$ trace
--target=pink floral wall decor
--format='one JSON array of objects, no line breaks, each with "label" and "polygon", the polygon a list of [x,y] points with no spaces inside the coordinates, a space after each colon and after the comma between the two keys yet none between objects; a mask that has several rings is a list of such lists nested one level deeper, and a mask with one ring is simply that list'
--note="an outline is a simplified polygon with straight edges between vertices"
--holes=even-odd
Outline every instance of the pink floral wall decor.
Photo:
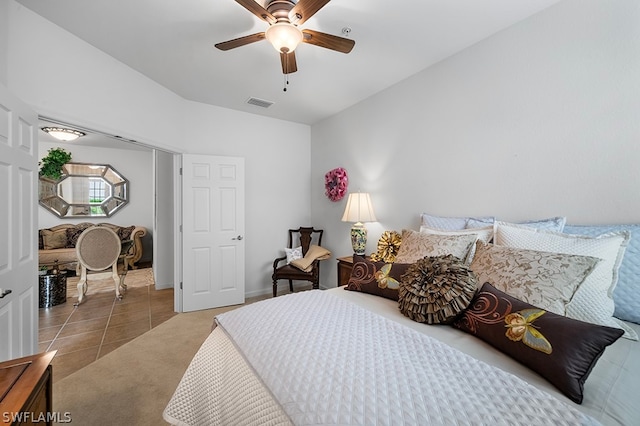
[{"label": "pink floral wall decor", "polygon": [[347,194],[348,178],[347,172],[342,166],[329,171],[325,175],[325,195],[332,201],[339,201]]}]

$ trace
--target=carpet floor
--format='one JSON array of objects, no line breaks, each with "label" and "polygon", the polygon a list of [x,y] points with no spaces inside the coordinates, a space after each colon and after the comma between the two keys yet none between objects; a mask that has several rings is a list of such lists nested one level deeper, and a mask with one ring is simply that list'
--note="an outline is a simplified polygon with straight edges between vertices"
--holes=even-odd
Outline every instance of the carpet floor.
[{"label": "carpet floor", "polygon": [[190,361],[211,330],[213,316],[222,311],[215,309],[177,315],[146,333],[89,365],[54,384],[53,391],[53,403],[54,411],[62,413],[69,412],[73,423],[83,425],[151,425],[166,424],[162,418],[162,412],[171,397]]},{"label": "carpet floor", "polygon": [[[57,382],[53,385],[53,411],[60,413],[68,412],[74,424],[83,425],[153,425],[166,424],[162,417],[162,413],[193,357],[210,332],[215,315],[241,306],[242,305],[179,314],[85,367]],[[270,296],[247,299],[248,304]]]}]

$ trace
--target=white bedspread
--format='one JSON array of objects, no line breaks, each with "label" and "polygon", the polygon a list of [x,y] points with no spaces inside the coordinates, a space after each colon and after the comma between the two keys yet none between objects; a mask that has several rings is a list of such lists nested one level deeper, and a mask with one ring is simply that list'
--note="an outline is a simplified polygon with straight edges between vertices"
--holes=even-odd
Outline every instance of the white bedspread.
[{"label": "white bedspread", "polygon": [[[328,292],[317,290],[290,295],[252,304],[217,317],[218,324],[230,335],[240,352],[294,424],[330,424],[334,425],[363,424],[392,425],[494,424],[525,425],[597,424],[594,420],[561,401],[512,375],[469,356],[430,337],[341,299]],[[174,413],[186,412],[203,396],[180,394],[180,386],[167,409]],[[192,381],[201,374],[192,364],[184,375]]]}]

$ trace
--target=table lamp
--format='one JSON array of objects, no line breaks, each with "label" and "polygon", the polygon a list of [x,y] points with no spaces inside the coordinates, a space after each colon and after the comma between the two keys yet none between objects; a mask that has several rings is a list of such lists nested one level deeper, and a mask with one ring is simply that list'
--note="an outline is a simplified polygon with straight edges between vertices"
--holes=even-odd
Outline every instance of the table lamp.
[{"label": "table lamp", "polygon": [[373,211],[370,195],[367,193],[362,193],[358,192],[349,194],[345,210],[342,219],[343,222],[355,222],[350,231],[351,240],[354,253],[360,255],[364,255],[366,250],[367,230],[362,222],[373,222],[377,220]]}]

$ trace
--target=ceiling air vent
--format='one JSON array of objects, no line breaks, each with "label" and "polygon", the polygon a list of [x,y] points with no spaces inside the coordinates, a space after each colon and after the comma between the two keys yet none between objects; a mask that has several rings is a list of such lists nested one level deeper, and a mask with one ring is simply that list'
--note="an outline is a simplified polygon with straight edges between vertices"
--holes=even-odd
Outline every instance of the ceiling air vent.
[{"label": "ceiling air vent", "polygon": [[264,108],[268,108],[274,104],[274,102],[269,101],[253,97],[251,97],[245,102],[248,104],[253,105]]}]

